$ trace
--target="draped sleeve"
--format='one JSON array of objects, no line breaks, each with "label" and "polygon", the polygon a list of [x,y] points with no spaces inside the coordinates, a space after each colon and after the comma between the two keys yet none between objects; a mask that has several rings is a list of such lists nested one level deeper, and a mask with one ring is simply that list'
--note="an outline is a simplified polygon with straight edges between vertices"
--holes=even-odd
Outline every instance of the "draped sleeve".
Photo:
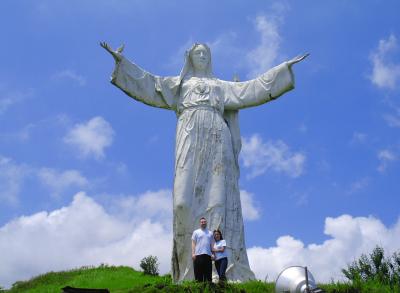
[{"label": "draped sleeve", "polygon": [[286,92],[292,90],[294,87],[294,76],[286,61],[256,78],[255,79],[243,82],[236,82],[222,81],[221,85],[223,92],[225,108],[227,110],[237,110],[262,104],[268,102],[277,98]]},{"label": "draped sleeve", "polygon": [[121,61],[117,62],[111,77],[111,83],[119,88],[132,98],[145,104],[155,107],[173,110],[176,110],[177,90],[179,83],[179,77],[161,77],[150,74],[138,66],[122,56]]}]

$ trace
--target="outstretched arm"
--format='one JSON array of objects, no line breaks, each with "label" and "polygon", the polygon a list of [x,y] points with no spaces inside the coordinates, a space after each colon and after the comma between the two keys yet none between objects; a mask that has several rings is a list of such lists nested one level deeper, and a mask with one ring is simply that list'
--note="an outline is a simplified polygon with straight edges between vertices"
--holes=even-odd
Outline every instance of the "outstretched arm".
[{"label": "outstretched arm", "polygon": [[236,110],[260,105],[275,99],[294,88],[294,76],[292,70],[293,65],[305,59],[310,54],[306,54],[301,56],[296,57],[273,68],[255,79],[243,82],[232,82],[222,81],[222,87],[224,92],[225,102],[225,109],[230,110]]},{"label": "outstretched arm", "polygon": [[135,64],[131,62],[122,55],[124,44],[116,50],[114,50],[105,42],[101,42],[100,46],[113,56],[115,63],[115,67],[112,76],[111,82],[131,97],[139,101],[151,106],[168,109],[174,109],[174,98],[171,94],[167,93],[168,89],[161,86],[163,78],[155,76],[147,72]]}]

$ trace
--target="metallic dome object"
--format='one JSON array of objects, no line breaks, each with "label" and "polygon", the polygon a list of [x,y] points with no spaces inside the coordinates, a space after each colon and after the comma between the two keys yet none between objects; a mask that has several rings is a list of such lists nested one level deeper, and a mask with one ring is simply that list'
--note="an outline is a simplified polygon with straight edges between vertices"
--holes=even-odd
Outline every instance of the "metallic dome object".
[{"label": "metallic dome object", "polygon": [[290,266],[282,271],[278,276],[275,283],[275,293],[302,293],[323,292],[323,290],[317,288],[315,280],[312,274],[308,271],[307,267],[297,266]]}]

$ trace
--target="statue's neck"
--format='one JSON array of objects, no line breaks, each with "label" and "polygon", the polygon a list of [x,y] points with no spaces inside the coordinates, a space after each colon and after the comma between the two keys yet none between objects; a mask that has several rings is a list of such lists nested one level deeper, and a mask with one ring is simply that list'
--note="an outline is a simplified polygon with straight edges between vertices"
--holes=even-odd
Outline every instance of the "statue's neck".
[{"label": "statue's neck", "polygon": [[206,71],[204,70],[194,70],[193,74],[194,73],[193,77],[194,76],[195,77],[202,78],[209,77]]}]

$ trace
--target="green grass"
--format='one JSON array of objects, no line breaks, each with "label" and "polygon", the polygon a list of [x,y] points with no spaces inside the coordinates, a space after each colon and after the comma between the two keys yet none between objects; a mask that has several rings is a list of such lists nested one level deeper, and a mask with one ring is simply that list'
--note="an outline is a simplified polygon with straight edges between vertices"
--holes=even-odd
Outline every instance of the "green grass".
[{"label": "green grass", "polygon": [[[119,266],[109,266],[103,265],[99,267],[85,267],[68,271],[56,272],[51,272],[35,277],[28,281],[20,281],[15,283],[10,290],[0,290],[0,292],[13,293],[19,292],[46,293],[59,293],[63,287],[68,286],[82,288],[106,288],[115,293],[146,293],[161,292],[204,293],[213,292],[218,293],[222,292],[243,293],[274,293],[274,283],[266,283],[259,281],[253,281],[240,284],[227,284],[224,286],[214,285],[210,287],[193,282],[186,282],[180,285],[172,284],[170,276],[148,276],[129,267]],[[392,289],[388,286],[384,286],[376,282],[352,284],[337,283],[318,285],[329,293],[387,293],[400,292],[400,288],[396,288]]]},{"label": "green grass", "polygon": [[258,281],[254,281],[241,284],[209,285],[205,284],[201,284],[194,282],[186,282],[182,284],[178,285],[170,283],[158,283],[148,284],[144,286],[136,286],[129,291],[128,292],[134,293],[139,292],[150,293],[157,292],[159,293],[164,292],[173,293],[171,292],[186,293],[221,293],[225,292],[234,293],[244,293],[248,292],[261,293],[265,293],[274,292],[274,285],[270,283],[265,283]]},{"label": "green grass", "polygon": [[147,284],[151,284],[157,282],[170,282],[170,277],[156,277],[148,276],[129,267],[119,266],[120,267],[102,265],[102,266],[96,268],[92,267],[85,267],[68,271],[56,272],[50,272],[36,277],[28,281],[20,281],[15,283],[10,290],[6,290],[5,292],[10,293],[18,292],[46,293],[61,292],[61,288],[67,286],[83,288],[106,288],[113,292],[127,292],[135,286],[143,286]]},{"label": "green grass", "polygon": [[326,290],[327,293],[400,293],[400,287],[391,288],[389,285],[385,285],[380,283],[376,281],[371,281],[369,282],[363,282],[354,284],[346,283],[339,283],[325,284],[319,285],[320,288]]}]

